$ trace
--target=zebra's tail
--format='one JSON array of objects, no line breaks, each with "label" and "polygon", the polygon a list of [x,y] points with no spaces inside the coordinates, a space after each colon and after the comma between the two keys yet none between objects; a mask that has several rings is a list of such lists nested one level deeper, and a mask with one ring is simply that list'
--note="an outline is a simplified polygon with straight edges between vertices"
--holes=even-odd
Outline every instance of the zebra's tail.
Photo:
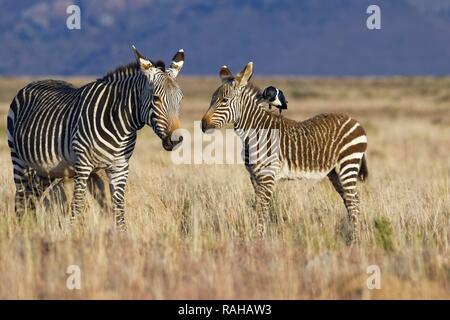
[{"label": "zebra's tail", "polygon": [[364,181],[369,177],[369,170],[367,167],[366,154],[364,153],[362,158],[361,161],[361,165],[359,168],[358,176],[359,180]]},{"label": "zebra's tail", "polygon": [[367,163],[366,159],[366,155],[364,152],[362,159],[361,165],[358,174],[358,176],[361,181],[365,181],[368,177],[369,172],[368,171]]}]

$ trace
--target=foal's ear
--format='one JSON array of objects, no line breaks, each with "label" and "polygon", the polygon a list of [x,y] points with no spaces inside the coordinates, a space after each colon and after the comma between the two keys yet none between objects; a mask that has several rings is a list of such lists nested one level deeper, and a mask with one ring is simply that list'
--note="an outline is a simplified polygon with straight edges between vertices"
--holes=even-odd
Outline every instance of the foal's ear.
[{"label": "foal's ear", "polygon": [[151,61],[143,56],[136,48],[133,44],[132,47],[132,48],[135,54],[136,58],[141,70],[144,72],[148,72],[154,67]]},{"label": "foal's ear", "polygon": [[253,74],[253,62],[249,62],[244,68],[235,78],[235,80],[238,86],[241,87],[246,85],[251,78]]},{"label": "foal's ear", "polygon": [[219,72],[219,75],[223,83],[233,78],[233,76],[231,72],[225,64],[224,66],[222,66]]},{"label": "foal's ear", "polygon": [[175,79],[182,68],[183,67],[185,58],[183,49],[181,49],[173,56],[171,64],[168,70],[167,71],[170,76]]}]

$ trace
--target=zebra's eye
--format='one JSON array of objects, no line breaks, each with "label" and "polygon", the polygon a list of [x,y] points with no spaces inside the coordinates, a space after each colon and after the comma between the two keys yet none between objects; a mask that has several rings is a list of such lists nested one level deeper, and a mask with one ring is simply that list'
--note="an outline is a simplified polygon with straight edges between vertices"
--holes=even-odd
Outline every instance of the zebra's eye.
[{"label": "zebra's eye", "polygon": [[227,104],[228,102],[228,98],[223,98],[222,101],[223,104]]}]

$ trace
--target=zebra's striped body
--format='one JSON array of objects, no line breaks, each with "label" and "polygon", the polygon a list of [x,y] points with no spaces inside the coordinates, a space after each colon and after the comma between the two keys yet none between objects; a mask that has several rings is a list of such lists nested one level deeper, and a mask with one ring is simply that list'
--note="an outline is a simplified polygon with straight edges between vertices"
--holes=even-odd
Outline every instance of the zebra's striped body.
[{"label": "zebra's striped body", "polygon": [[364,129],[357,121],[344,114],[321,114],[302,122],[290,120],[267,111],[264,107],[260,91],[248,82],[253,72],[253,66],[250,64],[234,79],[226,66],[221,68],[222,86],[214,93],[210,107],[202,120],[203,131],[213,128],[220,128],[227,123],[233,123],[237,134],[242,140],[244,148],[244,160],[257,196],[257,205],[263,212],[268,209],[275,182],[280,179],[320,179],[328,177],[344,201],[351,221],[356,230],[359,213],[359,202],[356,184],[358,178],[364,180],[367,175],[365,156],[367,138]]},{"label": "zebra's striped body", "polygon": [[[280,127],[280,168],[276,176],[277,179],[287,178],[288,179],[303,178],[316,180],[321,179],[326,177],[330,171],[334,169],[340,172],[344,172],[350,168],[348,164],[353,163],[352,159],[357,159],[356,163],[360,163],[366,148],[367,138],[363,129],[357,121],[344,114],[321,114],[307,120],[300,122],[292,122],[280,117],[275,117],[273,127]],[[349,159],[349,163],[344,163]]]},{"label": "zebra's striped body", "polygon": [[74,194],[72,202],[72,219],[74,220],[83,207],[89,176],[100,169],[105,169],[109,179],[114,212],[118,226],[124,228],[124,191],[128,174],[128,163],[135,146],[137,131],[147,123],[161,139],[166,150],[171,150],[178,142],[171,141],[171,133],[179,127],[178,112],[182,93],[175,79],[185,58],[182,50],[176,54],[171,67],[167,72],[155,67],[150,61],[136,51],[138,62],[119,68],[94,82],[78,88],[62,81],[48,80],[34,82],[21,89],[12,102],[8,116],[8,139],[13,165],[14,180],[16,185],[16,212],[19,217],[23,214],[32,195],[42,193],[38,186],[33,183],[33,175],[40,177],[39,181],[51,181],[58,178],[74,177],[75,181]]}]

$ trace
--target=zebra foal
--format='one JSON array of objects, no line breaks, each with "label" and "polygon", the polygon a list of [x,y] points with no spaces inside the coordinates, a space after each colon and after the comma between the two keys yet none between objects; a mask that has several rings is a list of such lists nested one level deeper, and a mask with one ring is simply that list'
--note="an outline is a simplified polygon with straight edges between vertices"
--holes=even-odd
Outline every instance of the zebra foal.
[{"label": "zebra foal", "polygon": [[[41,194],[55,179],[73,177],[75,182],[71,210],[71,218],[73,222],[83,209],[85,196],[89,177],[96,177],[96,171],[104,169],[108,176],[114,215],[118,227],[125,229],[124,193],[128,175],[129,160],[133,153],[136,141],[137,131],[145,125],[149,125],[161,140],[164,148],[169,151],[182,141],[182,137],[176,139],[171,135],[179,126],[179,110],[182,94],[176,78],[184,63],[184,53],[181,49],[174,56],[170,66],[166,71],[164,66],[156,65],[137,51],[133,45],[137,62],[116,69],[102,78],[78,88],[64,81],[47,80],[32,82],[18,92],[11,104],[7,119],[8,141],[12,159],[14,180],[16,188],[15,203],[16,214],[19,218],[25,213],[33,196]],[[41,181],[40,186],[32,181]]]},{"label": "zebra foal", "polygon": [[268,210],[275,183],[278,179],[295,179],[302,178],[318,180],[327,177],[344,201],[352,227],[352,239],[356,236],[359,212],[359,199],[356,187],[357,180],[364,180],[368,174],[365,157],[367,138],[364,129],[357,121],[344,114],[321,114],[301,122],[294,121],[271,113],[265,109],[261,91],[249,82],[253,74],[253,63],[250,62],[235,78],[225,65],[220,70],[222,85],[213,93],[210,106],[203,118],[201,124],[203,132],[213,129],[222,128],[225,124],[232,123],[237,134],[242,139],[244,162],[256,194],[256,204],[258,209],[266,214]]}]

